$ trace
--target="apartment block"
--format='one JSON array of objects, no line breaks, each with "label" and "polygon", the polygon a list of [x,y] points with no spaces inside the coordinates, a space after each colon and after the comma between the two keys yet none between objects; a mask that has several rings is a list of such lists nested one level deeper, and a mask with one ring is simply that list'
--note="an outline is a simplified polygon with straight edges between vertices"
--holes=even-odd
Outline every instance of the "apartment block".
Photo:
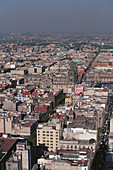
[{"label": "apartment block", "polygon": [[10,170],[8,169],[13,170],[22,170],[22,155],[18,155],[15,153],[14,155],[9,158],[6,162],[6,170]]},{"label": "apartment block", "polygon": [[12,131],[12,123],[13,119],[10,117],[2,117],[0,120],[0,133],[11,133]]},{"label": "apartment block", "polygon": [[51,126],[47,125],[45,126],[39,125],[37,131],[37,145],[43,144],[48,147],[48,150],[51,151],[55,152],[58,148],[59,149],[60,132],[60,124],[55,125],[57,126]]}]

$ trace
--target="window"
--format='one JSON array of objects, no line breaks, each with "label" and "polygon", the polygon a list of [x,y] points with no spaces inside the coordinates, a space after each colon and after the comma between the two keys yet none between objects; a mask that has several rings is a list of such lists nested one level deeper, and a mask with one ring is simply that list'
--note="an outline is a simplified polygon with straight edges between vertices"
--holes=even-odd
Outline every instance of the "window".
[{"label": "window", "polygon": [[37,73],[37,68],[35,68],[34,71],[34,73]]},{"label": "window", "polygon": [[11,170],[11,166],[12,165],[8,164],[8,170]]}]

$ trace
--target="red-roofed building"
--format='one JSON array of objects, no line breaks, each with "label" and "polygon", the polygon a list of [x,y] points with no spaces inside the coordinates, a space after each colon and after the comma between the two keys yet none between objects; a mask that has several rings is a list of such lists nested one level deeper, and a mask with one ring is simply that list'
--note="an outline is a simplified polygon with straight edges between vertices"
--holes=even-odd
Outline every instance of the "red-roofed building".
[{"label": "red-roofed building", "polygon": [[0,138],[0,170],[5,170],[5,164],[7,159],[11,156],[12,152],[12,151],[16,149],[16,145],[17,141],[16,139],[4,138]]}]

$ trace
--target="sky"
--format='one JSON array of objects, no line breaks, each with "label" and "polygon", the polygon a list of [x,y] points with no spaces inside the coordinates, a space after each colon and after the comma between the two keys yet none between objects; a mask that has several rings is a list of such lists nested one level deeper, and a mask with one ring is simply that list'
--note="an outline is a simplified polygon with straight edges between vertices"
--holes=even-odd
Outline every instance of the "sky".
[{"label": "sky", "polygon": [[113,33],[113,0],[0,0],[0,33],[21,33],[25,32],[42,33],[55,33],[59,32],[62,33]]}]

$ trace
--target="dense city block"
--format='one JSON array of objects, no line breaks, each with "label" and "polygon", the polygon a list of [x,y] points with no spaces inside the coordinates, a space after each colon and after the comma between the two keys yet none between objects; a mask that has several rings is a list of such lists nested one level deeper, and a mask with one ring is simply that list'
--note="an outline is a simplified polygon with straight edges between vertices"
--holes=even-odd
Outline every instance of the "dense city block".
[{"label": "dense city block", "polygon": [[112,111],[113,105],[113,36],[101,34],[37,34],[27,33],[19,34],[4,35],[0,35],[0,170],[85,170],[101,170],[113,169],[113,115]]}]

